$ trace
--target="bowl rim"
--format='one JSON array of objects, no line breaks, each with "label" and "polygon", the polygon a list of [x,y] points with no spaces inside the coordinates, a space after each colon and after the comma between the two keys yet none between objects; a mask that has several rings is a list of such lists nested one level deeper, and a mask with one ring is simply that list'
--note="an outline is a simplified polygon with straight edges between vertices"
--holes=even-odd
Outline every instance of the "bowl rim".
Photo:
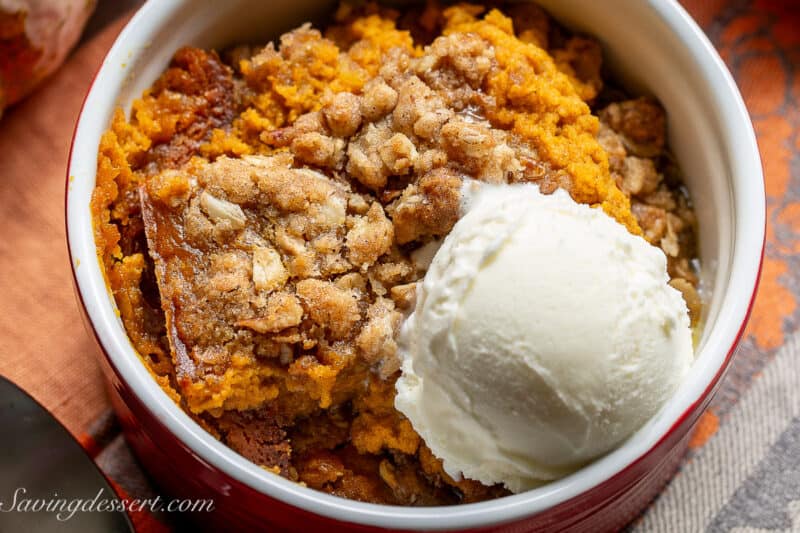
[{"label": "bowl rim", "polygon": [[[158,27],[181,2],[146,2],[122,30],[97,71],[85,96],[74,130],[69,152],[65,197],[65,218],[69,259],[78,299],[93,334],[113,371],[167,430],[199,457],[226,475],[262,494],[298,508],[340,521],[375,527],[436,530],[483,527],[523,519],[559,505],[623,475],[647,457],[701,407],[706,404],[728,367],[752,310],[761,270],[765,247],[766,202],[761,161],[750,118],[735,82],[711,43],[694,21],[678,3],[647,0],[647,7],[658,16],[692,53],[708,85],[719,88],[716,103],[727,111],[720,114],[728,127],[726,134],[738,127],[737,150],[727,154],[732,184],[750,189],[747,195],[747,231],[735,224],[734,242],[740,253],[732,252],[730,279],[726,288],[726,298],[735,292],[728,323],[719,324],[721,315],[712,327],[725,340],[716,349],[724,355],[718,365],[708,369],[692,392],[690,404],[679,412],[655,441],[635,443],[633,437],[617,449],[573,474],[537,489],[485,502],[426,508],[412,508],[359,502],[329,495],[300,485],[257,467],[212,437],[177,406],[157,384],[136,354],[118,317],[95,251],[93,227],[90,213],[72,191],[71,182],[76,162],[88,157],[91,168],[96,168],[97,146],[89,146],[90,150],[75,150],[86,143],[89,118],[97,111],[91,102],[101,91],[98,84],[112,61],[137,33]],[[92,259],[81,264],[80,257]],[[735,272],[739,284],[733,285]]]}]

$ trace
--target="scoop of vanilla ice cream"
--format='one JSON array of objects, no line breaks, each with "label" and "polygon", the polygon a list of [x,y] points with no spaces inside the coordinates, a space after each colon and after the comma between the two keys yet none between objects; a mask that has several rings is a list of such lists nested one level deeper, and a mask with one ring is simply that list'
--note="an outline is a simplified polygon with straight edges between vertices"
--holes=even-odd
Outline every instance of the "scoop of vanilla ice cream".
[{"label": "scoop of vanilla ice cream", "polygon": [[416,307],[401,329],[399,341],[403,364],[395,402],[453,478],[462,475],[489,484],[501,483],[516,493],[566,475],[593,459],[612,450],[654,416],[684,378],[693,359],[692,335],[687,308],[679,292],[668,285],[665,254],[631,233],[600,210],[575,203],[564,190],[543,196],[535,185],[473,186],[466,212],[441,245],[419,287]]}]

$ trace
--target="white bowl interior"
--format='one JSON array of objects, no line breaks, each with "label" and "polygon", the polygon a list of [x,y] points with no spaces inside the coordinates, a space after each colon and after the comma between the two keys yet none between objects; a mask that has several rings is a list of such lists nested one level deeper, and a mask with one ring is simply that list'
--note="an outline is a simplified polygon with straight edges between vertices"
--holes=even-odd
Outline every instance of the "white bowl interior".
[{"label": "white bowl interior", "polygon": [[544,0],[539,2],[564,24],[598,37],[605,47],[608,64],[629,89],[655,95],[668,110],[669,141],[680,162],[699,217],[703,288],[707,295],[704,330],[698,346],[693,372],[661,412],[620,448],[573,475],[536,490],[490,502],[445,508],[404,509],[354,502],[318,493],[257,468],[211,437],[179,410],[155,384],[133,351],[104,284],[95,253],[89,209],[99,140],[117,106],[125,107],[159,76],[178,47],[185,45],[217,47],[239,42],[265,42],[315,15],[330,13],[333,0],[195,2],[171,0],[147,3],[126,28],[107,57],[90,92],[77,127],[69,170],[68,219],[69,242],[80,292],[99,337],[112,362],[138,396],[176,434],[203,458],[237,479],[286,502],[339,519],[398,528],[441,529],[492,524],[532,514],[562,502],[611,477],[653,447],[680,416],[699,399],[722,366],[745,319],[758,273],[764,230],[764,190],[759,157],[749,119],[733,81],[709,42],[677,3],[658,0],[615,0],[606,3],[589,0]]}]

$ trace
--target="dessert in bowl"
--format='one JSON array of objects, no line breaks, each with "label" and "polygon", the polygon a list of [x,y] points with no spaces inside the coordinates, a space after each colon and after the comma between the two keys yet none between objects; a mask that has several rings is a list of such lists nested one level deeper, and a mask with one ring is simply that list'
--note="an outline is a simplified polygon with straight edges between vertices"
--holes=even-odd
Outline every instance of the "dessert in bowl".
[{"label": "dessert in bowl", "polygon": [[[722,311],[719,298],[720,258],[733,235],[719,208],[726,195],[692,179],[691,172],[710,171],[684,156],[698,144],[672,143],[697,207],[694,212],[664,145],[664,115],[653,99],[622,100],[600,93],[598,48],[589,40],[556,35],[549,52],[538,10],[517,8],[516,27],[500,12],[460,8],[417,10],[419,44],[443,32],[425,49],[395,27],[393,15],[383,10],[370,13],[340,11],[341,20],[328,28],[328,41],[306,26],[286,35],[278,48],[235,48],[222,58],[199,49],[183,49],[143,99],[134,104],[129,123],[119,114],[102,140],[93,206],[100,256],[132,343],[166,391],[192,415],[193,423],[162,402],[160,412],[190,425],[193,444],[207,446],[238,464],[236,490],[252,494],[253,469],[201,431],[199,424],[258,465],[332,494],[381,503],[442,505],[486,499],[562,477],[538,489],[499,499],[507,505],[538,502],[551,511],[532,515],[534,520],[553,520],[559,504],[584,482],[620,482],[607,467],[630,453],[627,472],[638,481],[655,444],[666,447],[673,462],[696,412],[665,434],[681,413],[681,391],[693,385],[699,396],[718,377],[725,354],[715,364],[703,355]],[[427,267],[420,251],[445,238],[430,267],[441,271],[447,253],[462,258],[451,238],[487,203],[479,200],[497,187],[527,199],[547,216],[556,200],[580,207],[571,220],[579,227],[591,218],[593,229],[607,223],[661,258],[631,272],[634,278],[650,267],[667,314],[680,302],[675,341],[655,353],[675,357],[676,373],[646,416],[557,472],[516,484],[503,475],[471,475],[415,412],[411,393],[394,408],[394,385],[402,357],[409,377],[420,378],[412,343],[397,349],[398,330],[422,320],[406,320],[415,286]],[[443,519],[438,527],[475,526],[518,519],[520,514],[493,515],[492,502],[426,511],[346,503],[283,482],[265,471],[259,481],[279,488],[279,499],[301,506],[294,496],[337,507],[321,514],[348,521],[387,525],[392,515],[407,527],[431,527],[422,517]],[[702,278],[710,295],[696,360],[685,380],[689,316],[679,292],[667,286],[667,269],[699,317],[693,283]],[[587,247],[542,246],[553,258],[587,260]],[[667,107],[667,121],[692,120],[686,109],[670,110],[671,94],[655,94]],[[700,276],[693,271],[695,215],[700,219]],[[524,205],[518,217],[475,234],[482,237],[526,221]],[[154,428],[131,433],[134,446],[150,447]],[[566,288],[581,292],[609,278],[589,274],[590,283]],[[200,35],[179,44],[224,45],[234,39],[201,42]],[[647,476],[651,485],[663,480],[668,463]],[[173,5],[162,14],[180,19],[188,13]],[[151,469],[170,468],[163,461],[142,457]],[[613,303],[591,311],[632,312]],[[595,102],[604,124],[602,128],[585,101]],[[128,406],[140,396],[118,387]],[[615,451],[572,474],[575,469],[619,445]],[[614,282],[603,297],[611,293],[630,284]],[[533,264],[535,275],[558,278]],[[492,266],[503,265],[504,245]],[[639,264],[620,255],[619,266]],[[581,301],[567,289],[563,301]],[[417,303],[415,316],[424,318],[425,308]],[[602,244],[593,257],[602,264]],[[172,488],[190,492],[190,482]],[[202,490],[220,490],[201,481]]]}]

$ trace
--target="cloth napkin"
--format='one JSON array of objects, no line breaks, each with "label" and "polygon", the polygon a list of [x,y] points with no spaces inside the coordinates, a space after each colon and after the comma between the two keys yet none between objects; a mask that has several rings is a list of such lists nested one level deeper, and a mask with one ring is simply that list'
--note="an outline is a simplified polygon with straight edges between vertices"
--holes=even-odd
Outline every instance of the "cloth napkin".
[{"label": "cloth napkin", "polygon": [[[800,313],[797,304],[800,293],[800,18],[800,3],[783,0],[684,0],[684,6],[707,33],[738,81],[757,132],[766,178],[768,228],[767,245],[760,290],[746,334],[720,390],[692,436],[689,453],[672,483],[630,527],[635,532],[711,531],[800,531]],[[147,497],[158,493],[127,448],[112,413],[90,339],[83,328],[76,308],[66,250],[63,205],[69,142],[82,100],[104,55],[129,16],[100,9],[83,42],[60,71],[27,100],[9,111],[0,123],[0,331],[0,372],[19,384],[46,406],[82,443],[123,496]],[[171,531],[175,517],[152,515],[144,511],[131,515],[138,532]]]}]

